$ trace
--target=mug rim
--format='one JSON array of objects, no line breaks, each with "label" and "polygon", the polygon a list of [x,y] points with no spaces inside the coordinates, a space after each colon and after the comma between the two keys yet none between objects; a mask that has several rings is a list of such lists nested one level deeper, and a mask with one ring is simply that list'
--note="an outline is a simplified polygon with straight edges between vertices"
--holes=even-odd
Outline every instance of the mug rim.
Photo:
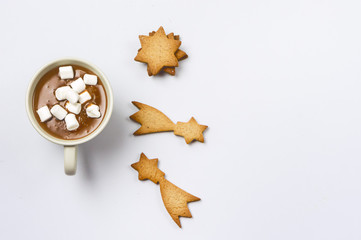
[{"label": "mug rim", "polygon": [[[102,132],[108,123],[111,117],[113,109],[113,94],[112,89],[108,80],[104,73],[95,65],[85,60],[77,58],[71,57],[64,57],[66,58],[61,58],[51,61],[39,69],[33,76],[28,86],[26,96],[26,109],[28,117],[31,123],[37,132],[46,139],[54,143],[61,145],[68,146],[72,146],[81,144],[91,140],[92,139]],[[103,119],[100,124],[93,132],[86,136],[79,139],[68,140],[55,137],[43,130],[39,123],[36,119],[34,114],[32,100],[33,102],[33,96],[36,85],[43,75],[53,68],[59,66],[68,64],[72,64],[79,65],[83,67],[87,68],[95,73],[101,80],[105,89],[107,101],[107,106],[104,118]]]}]

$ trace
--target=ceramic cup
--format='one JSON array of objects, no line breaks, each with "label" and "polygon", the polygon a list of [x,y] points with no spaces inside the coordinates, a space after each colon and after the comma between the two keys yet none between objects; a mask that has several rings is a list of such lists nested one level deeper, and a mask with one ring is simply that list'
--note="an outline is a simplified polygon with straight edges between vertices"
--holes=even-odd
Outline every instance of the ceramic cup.
[{"label": "ceramic cup", "polygon": [[[111,87],[109,82],[105,75],[94,65],[86,61],[75,58],[63,58],[51,62],[46,65],[39,70],[33,77],[29,85],[26,96],[26,108],[29,119],[33,126],[41,136],[54,143],[64,146],[64,170],[67,175],[75,175],[77,167],[77,151],[78,145],[86,142],[92,139],[98,135],[105,127],[109,121],[112,113],[113,107],[113,96]],[[100,125],[93,132],[86,136],[82,138],[73,140],[66,140],[54,137],[43,130],[36,119],[34,115],[33,106],[33,96],[35,88],[40,79],[50,70],[65,65],[77,65],[85,68],[90,70],[96,74],[101,80],[105,89],[106,94],[107,98],[107,107],[105,115]]]}]

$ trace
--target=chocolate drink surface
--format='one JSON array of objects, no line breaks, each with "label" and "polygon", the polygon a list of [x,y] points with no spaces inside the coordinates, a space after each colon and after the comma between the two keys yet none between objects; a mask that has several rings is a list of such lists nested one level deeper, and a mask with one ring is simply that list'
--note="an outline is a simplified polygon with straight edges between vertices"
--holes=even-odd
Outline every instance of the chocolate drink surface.
[{"label": "chocolate drink surface", "polygon": [[[60,79],[59,74],[59,67],[56,67],[48,72],[41,78],[36,87],[33,96],[33,111],[36,118],[42,129],[54,137],[66,140],[73,140],[82,138],[92,133],[101,123],[106,113],[107,105],[107,99],[105,90],[101,79],[98,77],[97,85],[86,85],[86,90],[90,93],[91,99],[81,105],[81,109],[80,113],[75,115],[80,127],[73,131],[69,131],[64,120],[59,120],[54,116],[49,120],[42,123],[36,111],[41,107],[46,106],[50,109],[55,105],[58,104],[66,109],[66,100],[60,101],[56,98],[55,93],[56,89],[63,86],[68,86],[80,77],[83,78],[85,74],[97,75],[85,68],[75,65],[69,65],[73,67],[74,73],[74,79],[64,80]],[[98,105],[101,114],[99,118],[89,118],[86,112],[86,108],[92,104]]]}]

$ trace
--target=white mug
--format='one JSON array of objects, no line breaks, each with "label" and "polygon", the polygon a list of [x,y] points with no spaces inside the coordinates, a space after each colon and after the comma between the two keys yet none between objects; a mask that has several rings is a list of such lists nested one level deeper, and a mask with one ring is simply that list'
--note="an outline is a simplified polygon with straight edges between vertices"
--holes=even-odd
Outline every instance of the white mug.
[{"label": "white mug", "polygon": [[[74,58],[63,58],[51,62],[40,69],[33,77],[29,85],[26,96],[26,108],[29,119],[33,126],[37,131],[41,135],[48,140],[54,143],[64,146],[64,170],[67,175],[75,175],[77,167],[77,146],[90,140],[97,136],[105,127],[109,121],[112,113],[113,107],[113,96],[111,87],[109,82],[104,74],[94,65],[86,61]],[[73,140],[66,140],[54,137],[41,128],[40,124],[39,124],[34,115],[33,106],[33,96],[35,88],[39,81],[46,73],[55,68],[64,65],[77,65],[83,67],[92,71],[99,77],[103,84],[105,91],[107,99],[107,108],[105,112],[105,116],[100,124],[93,132],[86,136],[82,138]]]}]

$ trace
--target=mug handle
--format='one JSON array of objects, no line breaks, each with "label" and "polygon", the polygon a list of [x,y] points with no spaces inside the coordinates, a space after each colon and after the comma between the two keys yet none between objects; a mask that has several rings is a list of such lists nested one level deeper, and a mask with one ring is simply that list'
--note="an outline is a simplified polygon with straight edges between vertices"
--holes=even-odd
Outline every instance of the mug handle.
[{"label": "mug handle", "polygon": [[75,175],[77,168],[77,152],[78,146],[76,145],[74,146],[64,146],[64,166],[65,174],[68,175]]}]

